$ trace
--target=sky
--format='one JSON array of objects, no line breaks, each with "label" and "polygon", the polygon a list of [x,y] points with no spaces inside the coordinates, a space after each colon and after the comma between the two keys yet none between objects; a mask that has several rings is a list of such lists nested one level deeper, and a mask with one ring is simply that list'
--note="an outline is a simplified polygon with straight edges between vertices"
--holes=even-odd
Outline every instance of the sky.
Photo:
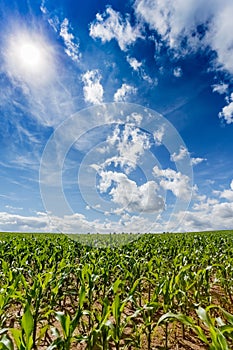
[{"label": "sky", "polygon": [[0,0],[0,195],[0,231],[84,233],[135,232],[176,232],[233,229],[233,166],[232,162],[233,146],[233,0],[120,0],[110,1],[38,0]]}]

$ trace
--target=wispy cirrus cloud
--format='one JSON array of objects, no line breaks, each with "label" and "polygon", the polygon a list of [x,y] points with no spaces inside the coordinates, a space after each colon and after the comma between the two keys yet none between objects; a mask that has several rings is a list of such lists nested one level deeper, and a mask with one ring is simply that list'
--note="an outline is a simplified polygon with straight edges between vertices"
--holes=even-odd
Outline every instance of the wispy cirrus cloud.
[{"label": "wispy cirrus cloud", "polygon": [[61,17],[56,14],[50,12],[46,6],[45,1],[42,1],[41,6],[40,4],[40,9],[44,16],[46,17],[49,24],[53,29],[63,40],[65,46],[64,50],[67,55],[75,62],[79,62],[81,58],[81,53],[79,49],[79,40],[76,35],[74,35],[72,27],[70,24],[69,19],[65,17],[65,18],[61,19]]},{"label": "wispy cirrus cloud", "polygon": [[138,71],[141,66],[142,66],[142,62],[140,62],[134,57],[127,56],[127,61],[133,70]]},{"label": "wispy cirrus cloud", "polygon": [[139,61],[134,57],[127,56],[126,59],[132,69],[136,72],[137,72],[140,77],[145,81],[150,84],[158,85],[158,80],[155,78],[153,79],[146,73],[144,68],[143,67],[143,63]]},{"label": "wispy cirrus cloud", "polygon": [[75,36],[69,31],[71,30],[70,28],[69,21],[66,17],[62,22],[60,26],[60,35],[64,41],[65,47],[66,45],[65,51],[68,56],[71,57],[72,60],[76,62],[79,62],[81,57],[81,54],[79,50],[79,44],[75,42]]}]

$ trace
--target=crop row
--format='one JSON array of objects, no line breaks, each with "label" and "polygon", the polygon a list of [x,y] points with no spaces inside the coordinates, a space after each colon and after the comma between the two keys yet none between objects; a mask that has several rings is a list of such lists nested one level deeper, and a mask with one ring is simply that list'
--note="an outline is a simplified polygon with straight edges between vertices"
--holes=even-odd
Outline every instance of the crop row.
[{"label": "crop row", "polygon": [[233,243],[232,232],[211,232],[209,233],[142,235],[136,239],[130,235],[92,236],[88,235],[78,236],[71,238],[64,235],[1,233],[0,241],[0,349],[17,349],[21,350],[40,349],[104,349],[159,349],[159,347],[174,349],[192,348],[191,343],[201,349],[233,349],[233,318],[232,314],[233,282]]}]

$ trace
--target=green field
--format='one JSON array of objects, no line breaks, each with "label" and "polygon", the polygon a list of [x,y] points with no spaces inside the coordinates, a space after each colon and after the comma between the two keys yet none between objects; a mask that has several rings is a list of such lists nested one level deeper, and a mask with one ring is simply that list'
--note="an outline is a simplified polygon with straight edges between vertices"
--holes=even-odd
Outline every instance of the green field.
[{"label": "green field", "polygon": [[127,235],[80,235],[70,236],[54,234],[32,234],[0,233],[0,240],[0,289],[0,349],[18,349],[22,350],[37,349],[104,349],[223,349],[233,349],[233,231],[220,231],[203,233]]}]

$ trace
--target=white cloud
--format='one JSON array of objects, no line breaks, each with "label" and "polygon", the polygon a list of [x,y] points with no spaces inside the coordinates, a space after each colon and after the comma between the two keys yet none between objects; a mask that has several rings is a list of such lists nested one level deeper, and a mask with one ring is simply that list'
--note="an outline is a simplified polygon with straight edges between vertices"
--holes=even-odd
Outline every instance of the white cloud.
[{"label": "white cloud", "polygon": [[127,61],[133,70],[138,71],[138,69],[142,66],[142,62],[139,62],[136,58],[127,56]]},{"label": "white cloud", "polygon": [[141,28],[136,25],[133,28],[130,23],[129,18],[123,19],[122,15],[118,12],[113,10],[111,7],[107,7],[106,11],[102,14],[97,13],[95,22],[91,23],[90,28],[90,36],[95,39],[100,38],[103,43],[110,41],[114,38],[118,43],[119,47],[124,51],[126,51],[128,47],[134,43],[138,38],[142,38]]},{"label": "white cloud", "polygon": [[[191,156],[190,155],[189,151],[184,146],[180,146],[180,149],[178,153],[172,153],[170,157],[171,161],[176,162],[181,161],[185,159],[188,159],[186,158]],[[192,165],[197,165],[206,160],[207,159],[199,157],[193,158],[195,157],[191,158],[190,159],[191,166]]]},{"label": "white cloud", "polygon": [[157,86],[158,84],[158,80],[157,78],[153,78],[153,80],[148,74],[147,75],[143,69],[141,71],[141,75],[143,79],[144,80],[148,82],[150,84],[154,84],[152,85]]},{"label": "white cloud", "polygon": [[108,137],[106,141],[108,146],[114,148],[118,152],[117,156],[106,160],[105,165],[107,165],[112,162],[117,166],[119,163],[122,167],[126,167],[126,171],[130,171],[131,169],[135,169],[139,160],[144,154],[144,152],[150,148],[150,143],[148,135],[146,133],[142,133],[138,128],[130,124],[126,124],[123,131],[120,130],[119,126],[116,126],[113,132],[113,134]]},{"label": "white cloud", "polygon": [[162,197],[157,194],[158,189],[158,185],[153,181],[149,181],[139,187],[136,182],[128,178],[126,174],[117,172],[107,171],[101,171],[99,174],[101,178],[99,186],[99,189],[101,193],[107,192],[109,188],[113,185],[109,193],[112,198],[112,201],[121,207],[117,210],[121,213],[123,211],[140,213],[143,212],[154,212],[159,211],[164,209],[164,202]]},{"label": "white cloud", "polygon": [[[216,52],[217,56],[215,62],[218,67],[233,73],[233,63],[232,59],[233,51],[232,39],[233,25],[232,17],[233,7],[232,1],[228,0],[214,0],[210,3],[204,0],[197,1],[193,0],[186,1],[180,0],[175,1],[169,0],[136,0],[134,5],[136,14],[140,19],[148,23],[151,29],[156,30],[163,40],[173,51],[176,56],[180,56],[205,48],[209,48]],[[183,39],[186,41],[186,45],[180,45]]]},{"label": "white cloud", "polygon": [[141,78],[146,81],[150,84],[158,85],[158,79],[156,78],[152,79],[145,71],[142,66],[142,62],[139,62],[136,58],[128,56],[126,57],[127,61],[133,70],[136,71]]},{"label": "white cloud", "polygon": [[229,189],[225,189],[222,191],[214,191],[212,192],[220,198],[226,199],[228,201],[233,202],[233,180],[232,180],[230,185],[230,189],[228,188]]},{"label": "white cloud", "polygon": [[66,46],[65,51],[68,56],[71,57],[72,60],[77,62],[80,60],[81,56],[81,55],[79,51],[79,44],[75,43],[75,38],[73,34],[69,32],[69,22],[67,18],[65,18],[61,24],[60,31],[60,36],[63,38],[65,46]]},{"label": "white cloud", "polygon": [[24,83],[28,87],[24,86],[25,91],[29,87],[33,89],[46,86],[55,78],[56,71],[55,66],[55,52],[53,47],[46,37],[43,36],[37,32],[36,28],[32,28],[30,32],[27,28],[20,28],[16,26],[13,31],[6,36],[2,45],[3,60],[1,69],[3,68],[10,78]]},{"label": "white cloud", "polygon": [[183,75],[183,71],[182,71],[181,67],[176,67],[175,69],[174,67],[173,74],[174,76],[178,78],[182,76]]},{"label": "white cloud", "polygon": [[126,101],[130,95],[135,94],[136,94],[137,90],[136,88],[130,85],[123,83],[121,87],[118,89],[114,95],[114,100],[115,102],[119,102]]},{"label": "white cloud", "polygon": [[190,197],[190,193],[192,193],[193,189],[190,185],[190,180],[188,176],[169,168],[163,170],[158,168],[160,167],[156,166],[153,169],[153,173],[154,175],[158,180],[161,187],[165,190],[170,190],[176,197],[185,199],[189,199]]},{"label": "white cloud", "polygon": [[[0,231],[39,232],[52,232],[75,233],[100,232],[104,233],[115,232],[161,232],[171,230],[180,222],[178,232],[192,231],[228,229],[233,229],[233,203],[232,199],[233,187],[233,180],[230,185],[230,189],[223,190],[222,192],[218,191],[218,197],[228,201],[222,202],[215,198],[209,198],[205,196],[200,196],[200,203],[196,202],[191,209],[174,215],[169,224],[161,218],[160,214],[164,207],[164,201],[162,197],[158,195],[158,187],[157,183],[153,181],[149,181],[140,187],[123,173],[109,172],[102,172],[101,184],[103,192],[107,191],[111,192],[112,199],[119,206],[117,214],[120,215],[119,220],[113,220],[106,217],[104,221],[96,220],[88,220],[83,214],[77,213],[60,217],[39,212],[32,216],[27,216],[6,212],[0,212]],[[150,219],[142,215],[136,216],[135,213],[153,213],[153,218]],[[162,173],[162,177],[168,177],[168,173]],[[176,175],[170,173],[170,177],[174,179]],[[6,209],[11,210],[10,206]],[[91,208],[87,207],[88,211]]]},{"label": "white cloud", "polygon": [[233,93],[231,93],[230,98],[230,99],[227,105],[223,107],[222,111],[219,113],[219,117],[222,118],[224,118],[227,124],[231,124],[233,121]]},{"label": "white cloud", "polygon": [[196,158],[191,158],[191,165],[195,165],[194,166],[199,164],[203,162],[203,161],[207,161],[205,160],[207,159],[198,157]]},{"label": "white cloud", "polygon": [[126,121],[127,123],[131,123],[135,124],[136,122],[136,125],[140,126],[141,123],[143,119],[143,116],[141,114],[134,112],[132,113],[126,117]]},{"label": "white cloud", "polygon": [[[214,16],[211,22],[211,26],[209,32],[207,36],[207,43],[210,44],[212,49],[216,51],[217,55],[217,61],[222,68],[228,71],[233,74],[233,64],[232,60],[233,50],[233,38],[232,40],[233,26],[232,16],[233,10],[233,2],[228,0],[223,0],[220,2],[214,1],[218,4],[214,7],[215,9]],[[218,7],[220,4],[220,8]]]},{"label": "white cloud", "polygon": [[86,73],[82,75],[82,80],[84,84],[83,90],[84,94],[84,98],[86,102],[89,102],[93,104],[93,105],[102,103],[103,101],[103,96],[104,92],[103,87],[100,82],[101,78],[102,78],[98,70],[91,70],[86,72]]},{"label": "white cloud", "polygon": [[182,146],[181,145],[179,152],[180,153],[173,153],[170,158],[171,160],[171,161],[175,162],[180,161],[184,159],[188,156],[189,156],[189,152],[188,152],[187,148],[186,148]]},{"label": "white cloud", "polygon": [[72,29],[69,23],[68,17],[61,20],[58,16],[53,14],[54,13],[50,13],[45,4],[45,0],[44,2],[43,0],[40,6],[40,9],[44,16],[47,20],[49,24],[53,29],[56,33],[58,33],[63,40],[65,45],[65,49],[64,50],[67,55],[74,61],[76,62],[80,61],[81,55],[80,51],[79,50],[79,43],[72,32]]},{"label": "white cloud", "polygon": [[223,198],[227,199],[228,201],[233,202],[233,190],[231,189],[232,190],[226,189],[228,190],[224,190],[221,194],[220,197]]},{"label": "white cloud", "polygon": [[47,14],[47,9],[45,5],[45,0],[42,0],[40,7],[40,9],[43,14]]},{"label": "white cloud", "polygon": [[[64,68],[58,75],[59,68],[57,64],[55,49],[53,44],[45,37],[38,33],[38,28],[32,27],[30,31],[25,27],[19,28],[16,24],[14,30],[5,38],[2,46],[3,60],[1,68],[1,72],[7,75],[9,83],[1,92],[0,102],[4,110],[7,111],[8,117],[14,119],[14,125],[19,118],[13,118],[18,115],[24,114],[33,119],[42,126],[56,126],[78,109],[74,107],[70,90],[66,86],[73,86],[73,81]],[[36,61],[33,61],[30,69],[26,63],[30,56],[25,61],[22,53],[25,45],[37,52],[39,56]],[[23,94],[19,98],[19,91]],[[19,52],[21,52],[21,57],[19,60]]]},{"label": "white cloud", "polygon": [[165,132],[165,128],[163,125],[159,127],[158,130],[155,131],[153,135],[155,142],[158,146],[162,144],[162,142]]},{"label": "white cloud", "polygon": [[88,221],[84,215],[79,214],[67,215],[63,217],[59,217],[45,214],[46,213],[37,213],[33,216],[26,216],[13,214],[6,212],[0,212],[0,230],[3,232],[46,232],[75,233],[89,233],[87,232],[95,233],[124,232],[143,233],[150,232],[151,228],[153,227],[154,232],[162,232],[164,229],[163,225],[155,222],[155,220],[152,222],[148,219],[142,216],[125,214],[120,217],[119,220],[114,221],[107,219],[103,221],[97,220]]},{"label": "white cloud", "polygon": [[229,85],[224,83],[218,83],[220,84],[215,84],[211,87],[213,88],[213,92],[216,92],[220,94],[224,94],[227,93]]},{"label": "white cloud", "polygon": [[[195,206],[194,211],[187,211],[182,221],[182,225],[181,226],[180,231],[193,231],[214,230],[233,229],[233,203],[221,202],[208,198],[207,197],[206,201]],[[176,218],[178,219],[183,216],[183,213],[179,213]]]},{"label": "white cloud", "polygon": [[[219,191],[213,191],[214,196],[219,198],[213,198],[205,196],[199,196],[199,202],[195,202],[191,210],[187,211],[182,224],[182,231],[191,231],[228,229],[233,229],[233,181],[231,181],[230,188]],[[176,218],[178,219],[184,213],[179,213]]]}]

